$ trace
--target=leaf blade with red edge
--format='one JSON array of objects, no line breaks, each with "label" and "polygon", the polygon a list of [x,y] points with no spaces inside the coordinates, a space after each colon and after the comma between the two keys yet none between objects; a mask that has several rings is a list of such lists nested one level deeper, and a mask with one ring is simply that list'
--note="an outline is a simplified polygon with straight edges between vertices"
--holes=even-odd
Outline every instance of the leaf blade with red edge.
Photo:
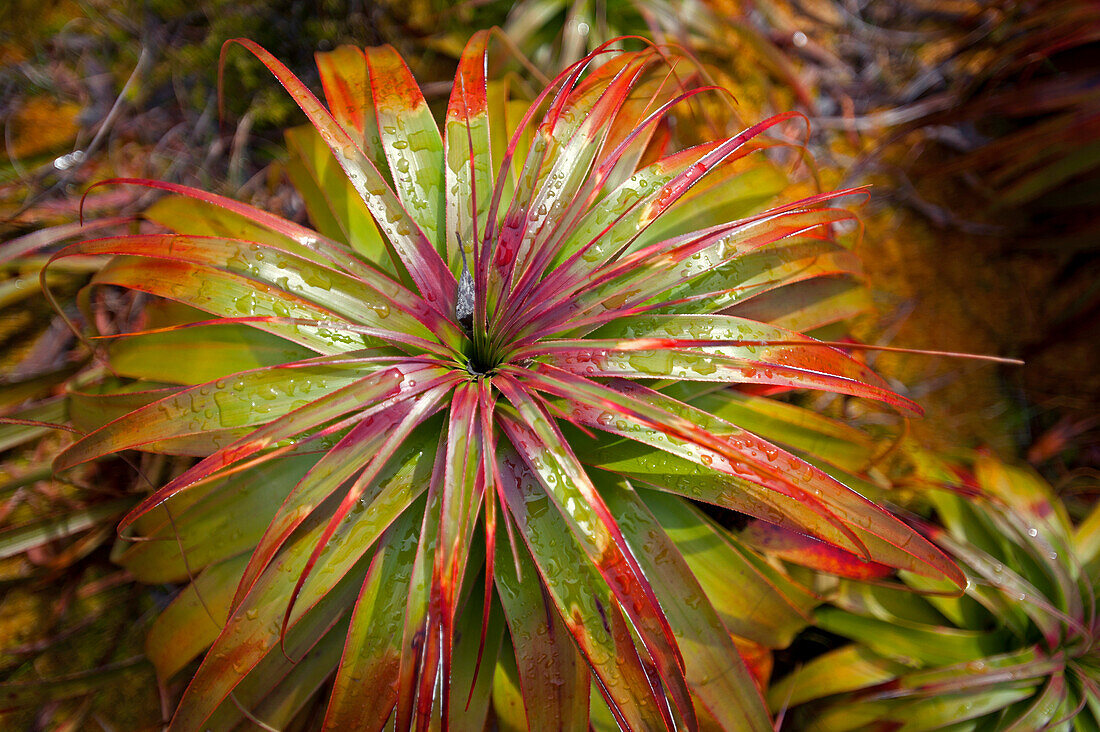
[{"label": "leaf blade with red edge", "polygon": [[627,540],[633,547],[643,569],[659,596],[669,599],[664,608],[684,654],[686,679],[695,697],[723,729],[769,732],[773,729],[761,696],[730,637],[677,548],[629,485],[620,478],[602,482],[603,493],[616,516]]},{"label": "leaf blade with red edge", "polygon": [[[359,368],[306,361],[273,368],[264,368],[182,390],[127,414],[86,436],[63,451],[54,459],[55,470],[62,470],[112,453],[190,434],[197,434],[221,427],[244,428],[267,423],[294,410],[297,398],[280,390],[290,372],[299,376],[303,387],[306,379],[332,384],[335,391],[361,381],[365,395],[373,386],[385,394],[396,388],[400,378],[398,373],[375,369],[363,370]],[[260,403],[264,411],[254,409]]]},{"label": "leaf blade with red edge", "polygon": [[826,416],[812,409],[764,397],[751,395],[728,389],[715,390],[705,384],[691,383],[674,386],[662,391],[672,397],[691,404],[713,415],[796,452],[806,458],[823,462],[849,473],[861,472],[871,462],[879,447],[871,435],[845,421]]},{"label": "leaf blade with red edge", "polygon": [[230,729],[259,720],[273,729],[285,729],[326,681],[332,667],[338,661],[342,640],[347,630],[347,620],[344,616],[322,635],[312,646],[293,662],[281,654],[267,655],[233,691],[233,697],[222,702],[206,722],[206,729]]},{"label": "leaf blade with red edge", "polygon": [[433,553],[438,547],[438,537],[443,468],[446,458],[446,445],[444,436],[439,434],[433,468],[427,490],[427,503],[422,519],[420,533],[408,588],[397,680],[397,698],[394,715],[397,729],[410,729],[414,718],[421,724],[430,716],[433,703],[432,693],[440,656],[439,621],[439,608],[432,605]]},{"label": "leaf blade with red edge", "polygon": [[[967,583],[960,569],[932,544],[897,519],[817,469],[773,445],[697,409],[630,381],[615,381],[609,387],[569,374],[554,382],[564,372],[550,373],[551,366],[540,367],[538,388],[572,402],[572,417],[576,423],[636,440],[730,476],[749,475],[748,481],[792,499],[785,502],[786,511],[799,504],[824,520],[801,526],[801,530],[870,559],[928,576],[946,578],[962,589]],[[779,505],[773,503],[773,512],[761,518],[793,527]],[[712,495],[710,501],[722,504],[731,500],[724,491]],[[752,509],[751,502],[730,504],[736,510]],[[759,516],[760,508],[746,512]]]},{"label": "leaf blade with red edge", "polygon": [[444,473],[440,507],[439,545],[434,554],[432,587],[433,603],[439,608],[441,630],[443,687],[441,698],[443,717],[450,719],[453,701],[451,697],[452,661],[455,640],[455,621],[470,552],[472,538],[481,501],[485,493],[485,478],[480,457],[484,449],[481,443],[481,432],[475,430],[481,387],[475,382],[458,383],[452,396],[447,424]]},{"label": "leaf blade with red edge", "polygon": [[494,175],[491,140],[495,125],[488,113],[488,83],[486,74],[488,31],[477,31],[467,43],[460,59],[446,116],[444,134],[445,164],[447,262],[454,268],[461,266],[457,248],[461,243],[467,250],[471,273],[476,271],[476,257],[481,253],[478,245],[488,226],[487,214],[494,187]]},{"label": "leaf blade with red edge", "polygon": [[[119,530],[124,531],[158,505],[201,483],[233,474],[270,460],[293,450],[293,445],[277,446],[279,442],[297,437],[303,432],[359,409],[381,409],[398,393],[397,389],[405,377],[419,375],[423,369],[392,368],[380,371],[320,397],[287,415],[259,427],[227,447],[207,456],[148,497],[120,522]],[[339,421],[307,436],[310,440],[331,437],[358,421],[359,414],[352,418]]]},{"label": "leaf blade with red edge", "polygon": [[445,234],[440,225],[444,211],[444,156],[443,139],[418,85],[400,55],[390,46],[366,48],[365,55],[382,149],[388,162],[397,195],[409,216],[437,253],[443,253]]},{"label": "leaf blade with red edge", "polygon": [[[879,377],[837,349],[791,332],[725,316],[672,316],[680,322],[667,322],[668,328],[681,331],[676,335],[665,329],[644,331],[642,337],[619,340],[593,338],[568,341],[547,341],[519,352],[521,358],[541,357],[540,361],[574,374],[590,377],[617,377],[629,379],[671,379],[729,384],[743,383],[768,384],[794,388],[807,388],[868,398],[883,402],[906,412],[920,414],[922,410],[913,402],[882,386]],[[691,338],[693,327],[716,338]],[[631,326],[629,319],[624,319],[624,334]],[[638,323],[653,322],[646,318]]]},{"label": "leaf blade with red edge", "polygon": [[[399,668],[404,614],[425,502],[421,498],[399,517],[380,540],[365,581],[355,602],[351,624],[337,672],[325,717],[324,729],[381,729],[397,701],[396,677]],[[370,689],[372,693],[362,694],[363,689]]]},{"label": "leaf blade with red edge", "polygon": [[[717,226],[634,249],[618,260],[595,267],[590,277],[562,290],[548,282],[541,287],[549,301],[520,332],[524,340],[576,330],[587,332],[603,321],[611,321],[644,305],[671,312],[710,313],[720,305],[729,305],[782,285],[788,271],[791,282],[817,275],[814,270],[829,273],[828,262],[815,262],[813,257],[828,252],[828,238],[824,232],[831,223],[852,218],[849,212],[837,209],[800,210],[844,194],[838,192],[811,197],[743,220]],[[780,254],[778,263],[771,262],[767,252],[779,242],[795,243],[806,240],[820,242],[809,255],[811,270],[797,270]],[[855,267],[838,255],[838,266]]]},{"label": "leaf blade with red edge", "polygon": [[552,111],[538,131],[546,137],[546,146],[551,155],[549,165],[539,172],[540,182],[529,201],[513,201],[513,207],[520,203],[527,209],[523,229],[509,229],[522,236],[514,257],[507,267],[506,286],[513,294],[509,299],[517,306],[522,304],[533,283],[538,281],[575,224],[597,194],[601,176],[590,170],[611,132],[611,120],[622,107],[637,80],[654,59],[652,51],[619,55],[593,71],[566,96],[559,112]]},{"label": "leaf blade with red edge", "polygon": [[[669,712],[643,667],[629,632],[623,633],[621,616],[610,587],[603,580],[535,476],[510,444],[502,443],[498,455],[503,491],[503,502],[509,515],[516,523],[516,532],[522,539],[522,546],[516,546],[523,583],[533,585],[538,580],[553,601],[553,611],[558,613],[599,681],[598,685],[621,726],[628,729],[658,729],[669,726]],[[513,558],[503,554],[498,560],[498,587],[501,594],[509,592],[508,582],[515,574],[514,567],[504,568]],[[533,700],[554,707],[562,701],[551,692],[549,701],[536,694]],[[537,708],[529,713],[541,718],[548,710]],[[520,618],[509,618],[510,627],[519,628]],[[525,564],[525,553],[533,559],[533,564]],[[508,599],[501,599],[507,613],[509,607]]]},{"label": "leaf blade with red edge", "polygon": [[[378,500],[365,510],[351,513],[319,558],[315,556],[317,543],[326,533],[327,517],[323,512],[310,516],[288,540],[236,605],[229,622],[206,659],[192,683],[182,707],[190,724],[200,724],[226,694],[267,656],[280,655],[280,645],[295,659],[306,649],[300,644],[297,626],[304,621],[314,628],[327,627],[351,607],[367,573],[377,538],[423,494],[434,456],[420,445],[434,441],[434,430],[427,429],[405,443],[405,449],[386,465],[379,478]],[[324,568],[301,579],[312,561]],[[414,524],[421,517],[414,513]],[[297,600],[290,607],[288,599]]]},{"label": "leaf blade with red edge", "polygon": [[522,416],[523,423],[510,421],[501,423],[508,437],[563,513],[592,563],[605,578],[614,595],[629,617],[656,666],[665,690],[680,715],[690,723],[694,723],[693,711],[683,676],[683,661],[676,646],[672,632],[649,585],[604,502],[552,421],[512,380],[511,374],[520,370],[511,368],[499,376],[496,385]]},{"label": "leaf blade with red edge", "polygon": [[[433,341],[450,330],[453,337],[457,333],[421,300],[381,274],[362,267],[350,274],[289,251],[239,240],[185,235],[138,235],[85,241],[58,254],[54,259],[81,254],[130,255],[154,260],[134,265],[119,259],[98,273],[94,281],[142,289],[227,317],[258,314],[289,318],[302,309],[299,317],[357,323],[381,330],[390,330]],[[150,275],[159,274],[158,285],[142,281],[132,270],[144,268]],[[297,330],[284,327],[278,334],[289,339],[302,336]]]},{"label": "leaf blade with red edge", "polygon": [[337,264],[369,271],[368,266],[354,258],[348,260],[346,247],[319,235],[315,230],[250,205],[194,187],[148,179],[114,178],[95,183],[98,185],[137,185],[156,190],[168,191],[176,196],[162,199],[145,212],[151,220],[179,233],[239,238],[275,246],[302,257],[333,266]]},{"label": "leaf blade with red edge", "polygon": [[404,265],[405,271],[432,307],[445,314],[455,295],[457,282],[436,250],[407,212],[401,202],[376,167],[301,81],[283,64],[263,48],[248,39],[235,39],[231,41],[242,45],[260,59],[287,90],[321,133],[361,197],[370,209],[385,237]]}]

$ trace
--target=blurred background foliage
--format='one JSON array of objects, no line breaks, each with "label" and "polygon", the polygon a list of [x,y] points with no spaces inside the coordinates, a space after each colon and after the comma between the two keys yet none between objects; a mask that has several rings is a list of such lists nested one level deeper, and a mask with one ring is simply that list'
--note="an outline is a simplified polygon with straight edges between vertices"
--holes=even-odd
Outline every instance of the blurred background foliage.
[{"label": "blurred background foliage", "polygon": [[[1100,16],[1088,0],[886,0],[683,0],[494,1],[390,0],[7,0],[0,13],[0,247],[77,219],[81,192],[93,181],[115,176],[153,178],[203,187],[305,221],[304,204],[288,183],[282,130],[302,121],[292,101],[248,53],[229,53],[225,66],[225,113],[220,118],[216,95],[221,44],[241,35],[262,44],[316,90],[315,50],[392,43],[412,65],[431,102],[445,101],[458,51],[473,30],[497,24],[508,32],[517,60],[494,70],[532,88],[609,37],[637,34],[689,48],[736,103],[678,120],[682,139],[708,135],[713,125],[740,125],[796,108],[811,118],[812,132],[793,124],[782,133],[808,143],[801,184],[805,189],[871,185],[858,245],[876,308],[852,323],[853,335],[867,343],[1022,357],[1022,368],[885,352],[865,357],[929,412],[900,442],[883,441],[897,430],[847,400],[817,396],[802,403],[865,429],[877,485],[894,482],[891,500],[933,510],[917,488],[928,469],[922,455],[970,466],[974,447],[1030,462],[1068,512],[1067,526],[1083,522],[1094,504],[1100,447]],[[64,433],[0,424],[0,538],[19,551],[0,552],[0,681],[20,694],[23,683],[52,678],[33,707],[0,700],[0,727],[20,729],[154,729],[164,713],[160,699],[180,690],[159,690],[142,650],[144,627],[172,590],[138,588],[108,560],[114,524],[137,490],[130,465],[96,464],[70,483],[48,478],[48,461],[71,439]],[[3,257],[0,251],[0,415],[54,423],[66,417],[57,387],[79,365],[61,320],[36,294],[38,260]],[[84,202],[85,215],[132,216],[152,202],[148,190],[99,187]],[[793,670],[802,655],[840,647],[838,637],[814,629],[775,659],[778,672]],[[56,274],[58,293],[75,292],[95,262]],[[140,704],[121,704],[122,689],[141,695]],[[141,465],[153,476],[167,466]]]}]

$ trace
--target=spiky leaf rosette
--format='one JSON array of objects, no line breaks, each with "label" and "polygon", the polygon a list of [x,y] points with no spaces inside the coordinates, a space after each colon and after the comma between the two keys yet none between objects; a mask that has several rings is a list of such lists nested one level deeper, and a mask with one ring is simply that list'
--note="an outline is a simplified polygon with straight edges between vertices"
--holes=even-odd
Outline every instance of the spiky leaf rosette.
[{"label": "spiky leaf rosette", "polygon": [[584,728],[605,719],[628,729],[679,728],[771,729],[767,713],[728,633],[737,620],[752,634],[752,607],[741,617],[721,600],[744,589],[697,575],[699,566],[734,566],[730,543],[701,541],[699,518],[681,496],[741,511],[893,567],[962,583],[956,567],[908,527],[820,470],[693,403],[695,396],[734,384],[823,389],[914,409],[845,353],[780,327],[724,313],[742,301],[769,303],[758,310],[823,325],[838,317],[836,301],[773,297],[780,285],[846,276],[856,265],[829,234],[833,223],[850,218],[829,193],[749,215],[782,186],[773,167],[747,157],[772,119],[731,138],[670,154],[650,139],[670,109],[696,94],[687,65],[661,50],[594,54],[563,73],[524,111],[485,75],[488,33],[475,34],[461,58],[442,134],[405,64],[391,48],[343,49],[318,55],[327,109],[276,59],[252,42],[240,41],[269,67],[303,109],[317,132],[291,131],[294,175],[319,232],[200,190],[142,181],[175,193],[149,214],[179,233],[88,240],[59,255],[117,254],[92,282],[156,294],[144,332],[109,345],[114,373],[143,380],[99,395],[104,424],[57,457],[58,470],[119,450],[137,449],[202,457],[124,518],[120,530],[139,541],[119,552],[119,561],[149,581],[194,580],[154,626],[148,651],[166,680],[212,643],[182,698],[170,729],[229,728],[246,717],[276,726],[294,718],[332,675],[324,728],[379,729],[391,718],[400,730],[439,717],[456,729],[481,729],[491,703],[500,726]]},{"label": "spiky leaf rosette", "polygon": [[[1030,469],[1007,465],[987,455],[978,456],[972,469],[950,468],[925,455],[921,461],[942,483],[928,493],[944,526],[927,528],[926,532],[966,570],[969,581],[963,597],[922,595],[874,585],[843,584],[832,606],[818,609],[818,625],[855,641],[815,659],[771,688],[769,697],[773,707],[797,706],[792,715],[797,728],[820,731],[902,729],[914,732],[938,730],[1095,730],[1100,724],[1100,655],[1097,650],[1096,585],[1100,535],[1100,507],[1075,526],[1050,485]],[[925,578],[902,575],[906,583],[919,592],[937,589]]]}]

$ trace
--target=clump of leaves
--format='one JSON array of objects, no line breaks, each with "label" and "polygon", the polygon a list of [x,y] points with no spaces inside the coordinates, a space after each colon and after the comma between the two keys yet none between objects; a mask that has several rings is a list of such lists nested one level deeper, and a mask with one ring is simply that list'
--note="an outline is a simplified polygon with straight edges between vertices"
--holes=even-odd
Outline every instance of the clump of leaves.
[{"label": "clump of leaves", "polygon": [[[0,578],[6,580],[54,577],[112,539],[114,522],[137,501],[123,486],[109,485],[96,474],[97,466],[89,465],[58,480],[50,465],[57,452],[73,443],[70,396],[62,392],[84,366],[88,355],[72,348],[74,340],[63,319],[40,296],[43,284],[71,297],[107,259],[103,257],[73,257],[55,271],[41,273],[50,255],[64,242],[87,232],[87,228],[74,223],[50,227],[0,243],[0,342],[7,350],[0,362],[0,538]],[[127,218],[105,218],[91,225],[99,231],[123,231]]]},{"label": "clump of leaves", "polygon": [[[773,708],[806,704],[795,712],[796,725],[811,730],[947,729],[1092,730],[1100,724],[1100,656],[1097,652],[1096,590],[1100,555],[1100,507],[1075,527],[1050,485],[1032,471],[1004,464],[989,456],[978,457],[973,475],[962,469],[941,476],[957,487],[928,492],[944,528],[927,527],[927,534],[962,566],[969,579],[965,596],[917,595],[880,586],[847,584],[832,605],[817,610],[817,625],[855,641],[814,660],[773,687],[768,694]],[[903,581],[918,592],[936,589],[925,579],[903,574]]]},{"label": "clump of leaves", "polygon": [[467,34],[457,26],[482,27],[499,24],[513,47],[529,61],[528,70],[540,77],[542,69],[555,74],[594,50],[609,44],[634,51],[644,47],[646,38],[676,45],[699,61],[713,82],[735,92],[738,104],[730,104],[728,99],[710,99],[718,109],[710,111],[704,103],[678,130],[692,139],[698,126],[712,129],[698,131],[716,137],[715,129],[733,129],[745,120],[755,120],[767,115],[759,110],[789,110],[795,102],[810,110],[814,104],[788,61],[767,34],[760,32],[750,20],[748,11],[735,3],[710,3],[697,0],[612,0],[608,2],[549,0],[523,0],[519,2],[484,2],[441,7],[429,15],[433,24],[418,24],[431,35],[429,47],[457,57]]},{"label": "clump of leaves", "polygon": [[[597,51],[560,74],[530,105],[508,98],[508,87],[486,79],[487,32],[478,32],[462,54],[441,133],[406,65],[392,48],[342,48],[317,56],[328,109],[276,59],[255,43],[239,40],[271,70],[307,115],[313,128],[291,131],[292,169],[317,230],[219,196],[172,184],[132,181],[173,192],[147,215],[176,233],[101,238],[75,245],[55,256],[114,254],[81,298],[87,308],[97,287],[121,287],[155,296],[131,337],[110,341],[102,354],[114,375],[98,384],[99,426],[56,458],[58,471],[119,451],[139,450],[199,457],[123,519],[116,559],[146,582],[191,581],[152,628],[147,650],[166,685],[210,645],[179,703],[170,729],[228,729],[245,720],[363,730],[440,720],[456,729],[481,729],[492,711],[500,728],[580,727],[772,729],[765,707],[729,635],[733,619],[752,627],[754,608],[725,616],[721,599],[740,589],[698,573],[705,560],[734,552],[732,538],[704,551],[697,532],[709,526],[690,504],[695,500],[746,513],[869,560],[963,586],[963,577],[943,554],[906,525],[809,463],[722,418],[712,397],[730,384],[820,389],[917,409],[846,353],[766,320],[829,324],[844,308],[809,291],[784,299],[784,284],[846,278],[857,265],[833,237],[834,224],[852,219],[830,192],[756,212],[782,188],[782,176],[755,152],[757,135],[793,115],[768,120],[729,138],[670,153],[655,131],[672,108],[706,91],[671,50]],[[727,313],[745,303],[759,321]]]}]

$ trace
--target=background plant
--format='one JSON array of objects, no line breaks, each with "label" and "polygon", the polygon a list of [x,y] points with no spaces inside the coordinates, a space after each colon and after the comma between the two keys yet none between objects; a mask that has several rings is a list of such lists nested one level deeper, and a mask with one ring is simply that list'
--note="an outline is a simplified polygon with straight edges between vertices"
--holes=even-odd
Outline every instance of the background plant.
[{"label": "background plant", "polygon": [[[831,606],[817,609],[816,626],[855,641],[814,659],[769,689],[769,702],[773,709],[796,705],[791,718],[797,729],[836,730],[899,728],[909,730],[969,729],[1090,730],[1100,724],[1100,671],[1096,648],[1097,529],[1100,513],[1095,509],[1076,526],[1049,485],[1031,470],[1007,465],[989,456],[977,456],[972,473],[962,468],[949,469],[932,459],[925,477],[938,483],[928,494],[945,528],[928,528],[929,535],[963,567],[969,581],[963,597],[919,596],[892,587],[844,583]],[[901,575],[910,589],[924,593],[935,588],[920,578]]]}]

